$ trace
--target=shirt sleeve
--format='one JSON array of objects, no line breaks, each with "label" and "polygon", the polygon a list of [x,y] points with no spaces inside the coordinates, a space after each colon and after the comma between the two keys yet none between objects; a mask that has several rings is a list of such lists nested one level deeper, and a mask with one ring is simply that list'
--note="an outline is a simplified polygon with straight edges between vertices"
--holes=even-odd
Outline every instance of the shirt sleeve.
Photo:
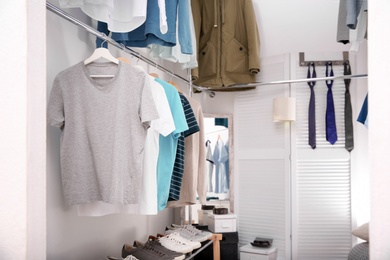
[{"label": "shirt sleeve", "polygon": [[143,89],[142,90],[141,102],[140,107],[140,118],[142,123],[148,128],[150,125],[150,121],[154,120],[159,118],[159,115],[155,105],[151,90],[150,83],[149,79],[147,74],[145,73]]},{"label": "shirt sleeve", "polygon": [[260,38],[255,14],[253,4],[251,0],[247,0],[245,4],[245,21],[247,33],[248,41],[248,47],[249,67],[249,71],[254,74],[257,74],[260,70]]},{"label": "shirt sleeve", "polygon": [[187,137],[195,133],[200,131],[198,123],[195,116],[192,108],[189,102],[186,97],[182,94],[179,94],[181,99],[182,104],[185,115],[188,128],[187,130],[183,132],[184,137]]},{"label": "shirt sleeve", "polygon": [[50,94],[48,103],[47,120],[48,124],[55,127],[62,128],[63,128],[65,123],[64,102],[60,83],[57,77],[54,81],[52,89]]},{"label": "shirt sleeve", "polygon": [[169,105],[169,103],[165,94],[165,92],[162,86],[157,82],[153,80],[150,80],[151,85],[153,93],[154,100],[160,117],[159,119],[153,120],[153,126],[156,131],[165,137],[171,133],[175,130],[175,126],[171,111]]},{"label": "shirt sleeve", "polygon": [[182,1],[178,1],[178,20],[177,18],[178,34],[179,42],[181,47],[181,51],[183,54],[187,54],[191,55],[193,53],[192,42],[192,37],[190,27],[190,22],[189,7],[190,3],[189,0],[180,0]]}]

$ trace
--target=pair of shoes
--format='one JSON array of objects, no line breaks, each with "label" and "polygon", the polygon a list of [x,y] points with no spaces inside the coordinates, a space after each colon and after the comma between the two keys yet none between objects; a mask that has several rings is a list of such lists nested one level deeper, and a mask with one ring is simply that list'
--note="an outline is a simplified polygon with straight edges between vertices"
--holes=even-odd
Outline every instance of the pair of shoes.
[{"label": "pair of shoes", "polygon": [[192,241],[203,242],[212,237],[212,233],[208,231],[203,231],[195,228],[194,226],[190,225],[179,226],[179,225],[172,224],[172,227],[167,227],[168,230],[165,231],[166,234],[169,234],[175,232],[179,233],[181,236],[187,239]]},{"label": "pair of shoes", "polygon": [[149,240],[145,243],[143,243],[139,241],[135,240],[133,244],[134,247],[142,247],[146,248],[151,247],[168,255],[171,256],[173,260],[181,260],[185,258],[185,255],[182,253],[178,253],[180,252],[173,251],[165,247],[157,240]]},{"label": "pair of shoes", "polygon": [[[126,259],[126,257],[130,256],[130,255],[137,258],[137,259],[144,260],[157,260],[155,259],[164,260],[174,260],[175,258],[176,257],[167,254],[167,253],[160,250],[154,247],[145,245],[140,247],[133,247],[125,243],[122,249],[122,257]],[[179,259],[183,259],[185,258],[181,258]]]},{"label": "pair of shoes", "polygon": [[164,236],[159,236],[158,240],[161,244],[163,246],[170,250],[178,252],[184,254],[192,252],[194,249],[194,247],[188,243],[185,243],[176,237],[174,236],[166,235]]},{"label": "pair of shoes", "polygon": [[139,259],[131,255],[130,255],[125,258],[120,258],[108,256],[107,257],[108,260],[139,260]]},{"label": "pair of shoes", "polygon": [[194,241],[189,240],[183,237],[178,233],[177,232],[173,232],[169,234],[167,234],[159,237],[159,242],[165,247],[171,250],[183,253],[188,253],[194,250],[195,249],[202,247],[201,246],[200,242]]},{"label": "pair of shoes", "polygon": [[209,232],[211,231],[202,230],[198,229],[192,225],[188,225],[179,226],[181,225],[172,224],[172,227],[175,228],[181,228],[189,230],[192,233],[196,236],[199,242],[201,242],[205,241],[213,236],[213,233]]}]

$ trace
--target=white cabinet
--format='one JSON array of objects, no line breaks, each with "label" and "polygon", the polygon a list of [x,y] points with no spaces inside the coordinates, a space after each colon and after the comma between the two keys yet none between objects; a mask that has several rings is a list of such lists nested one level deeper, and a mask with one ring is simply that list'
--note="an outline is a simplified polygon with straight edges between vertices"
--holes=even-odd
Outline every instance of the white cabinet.
[{"label": "white cabinet", "polygon": [[261,248],[255,247],[249,244],[242,247],[240,247],[240,260],[276,260],[277,258],[277,249],[276,247],[266,248]]}]

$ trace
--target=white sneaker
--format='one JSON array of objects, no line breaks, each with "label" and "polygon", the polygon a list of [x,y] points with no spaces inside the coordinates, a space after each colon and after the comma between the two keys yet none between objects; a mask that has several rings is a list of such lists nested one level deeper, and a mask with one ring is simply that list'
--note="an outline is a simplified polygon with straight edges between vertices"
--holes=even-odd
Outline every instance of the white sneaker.
[{"label": "white sneaker", "polygon": [[198,241],[191,240],[183,236],[178,232],[171,232],[171,233],[166,236],[168,236],[182,243],[189,245],[193,248],[193,250],[201,247],[201,243]]},{"label": "white sneaker", "polygon": [[167,236],[161,237],[158,240],[161,244],[163,246],[170,250],[181,253],[185,254],[193,251],[194,248],[190,244],[186,244],[182,242],[177,240],[174,236],[168,235]]},{"label": "white sneaker", "polygon": [[195,228],[191,229],[190,227],[186,227],[182,226],[184,227],[174,228],[175,227],[169,228],[168,226],[168,230],[165,231],[166,234],[169,234],[175,232],[179,233],[180,235],[181,236],[187,239],[192,241],[201,242],[205,241],[212,236],[212,233],[210,232],[197,230],[197,228],[195,231]]},{"label": "white sneaker", "polygon": [[123,259],[126,260],[139,260],[139,259],[131,255],[130,255],[125,258]]},{"label": "white sneaker", "polygon": [[192,225],[188,225],[179,226],[181,225],[172,224],[172,227],[175,228],[183,228],[188,230],[192,233],[196,235],[199,239],[199,240],[197,241],[202,242],[212,237],[212,233],[208,231],[200,230],[195,227]]}]

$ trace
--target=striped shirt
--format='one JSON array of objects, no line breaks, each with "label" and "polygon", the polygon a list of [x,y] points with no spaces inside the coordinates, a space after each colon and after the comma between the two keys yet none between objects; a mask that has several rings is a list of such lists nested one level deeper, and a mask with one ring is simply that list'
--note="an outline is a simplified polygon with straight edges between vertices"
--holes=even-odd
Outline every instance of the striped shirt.
[{"label": "striped shirt", "polygon": [[178,142],[175,162],[172,175],[169,194],[169,200],[179,200],[180,196],[180,192],[184,171],[184,165],[185,147],[184,143],[185,143],[184,139],[189,136],[199,131],[200,129],[191,106],[188,100],[184,95],[180,93],[180,96],[188,127],[188,130],[182,132],[179,137]]}]

